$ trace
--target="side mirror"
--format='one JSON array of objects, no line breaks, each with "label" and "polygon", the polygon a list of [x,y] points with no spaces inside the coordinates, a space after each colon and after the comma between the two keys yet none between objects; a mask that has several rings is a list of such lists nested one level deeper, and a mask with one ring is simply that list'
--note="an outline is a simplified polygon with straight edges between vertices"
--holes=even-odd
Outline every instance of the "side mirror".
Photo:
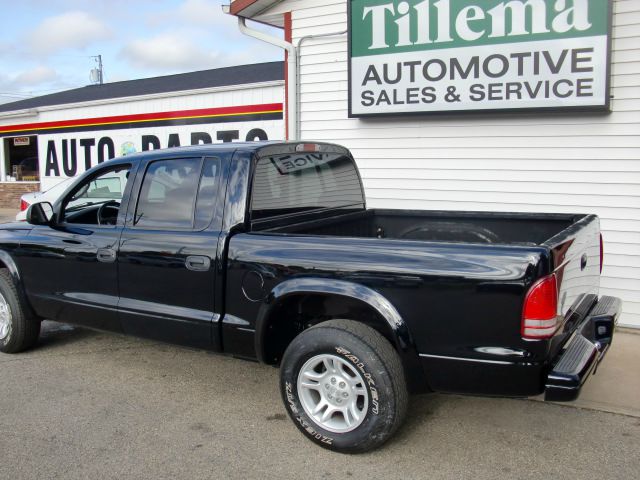
[{"label": "side mirror", "polygon": [[51,203],[47,202],[39,202],[30,206],[27,212],[26,216],[26,220],[29,224],[34,225],[50,225],[51,221],[53,217],[53,207]]}]

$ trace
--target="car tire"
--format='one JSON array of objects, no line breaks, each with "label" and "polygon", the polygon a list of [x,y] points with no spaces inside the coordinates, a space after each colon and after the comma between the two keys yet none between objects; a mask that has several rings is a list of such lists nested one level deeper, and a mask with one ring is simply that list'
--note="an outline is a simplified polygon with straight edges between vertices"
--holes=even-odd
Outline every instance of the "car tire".
[{"label": "car tire", "polygon": [[344,320],[330,320],[310,328],[296,337],[287,348],[281,363],[280,388],[285,407],[290,417],[301,432],[317,444],[325,448],[344,453],[361,453],[377,448],[389,439],[402,423],[407,410],[408,394],[404,372],[399,356],[390,343],[382,335],[372,328],[354,321]]},{"label": "car tire", "polygon": [[25,350],[35,345],[39,337],[41,322],[31,314],[30,310],[23,302],[19,295],[11,275],[7,269],[0,269],[0,352],[9,353],[17,353]]}]

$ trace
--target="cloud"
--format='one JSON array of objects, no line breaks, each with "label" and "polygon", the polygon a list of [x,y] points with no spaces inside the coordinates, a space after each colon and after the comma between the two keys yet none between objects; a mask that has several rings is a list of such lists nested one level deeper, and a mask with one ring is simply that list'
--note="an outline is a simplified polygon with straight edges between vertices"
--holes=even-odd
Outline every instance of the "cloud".
[{"label": "cloud", "polygon": [[227,15],[223,13],[221,6],[220,0],[186,0],[174,8],[152,12],[147,17],[148,24],[153,27],[157,27],[161,25],[178,24],[189,27],[203,27],[207,28],[225,26],[228,24]]},{"label": "cloud", "polygon": [[16,85],[27,86],[37,85],[56,80],[58,76],[55,70],[46,66],[37,66],[29,70],[20,73],[15,77],[14,82]]},{"label": "cloud", "polygon": [[194,25],[211,26],[220,24],[224,17],[219,0],[187,0],[178,8],[178,14],[182,21]]},{"label": "cloud", "polygon": [[120,55],[134,66],[140,68],[146,68],[158,71],[204,69],[214,67],[220,56],[218,52],[203,49],[193,40],[178,32],[161,34],[150,38],[133,40],[121,50]]},{"label": "cloud", "polygon": [[[146,16],[146,27],[156,35],[144,36],[144,31],[137,31],[138,38],[130,40],[120,51],[120,57],[141,71],[152,70],[156,73],[167,73],[220,67],[245,63],[253,63],[283,58],[283,54],[280,49],[241,34],[237,26],[236,18],[223,13],[220,0],[182,0],[171,7],[164,9],[156,9]],[[256,24],[259,28],[277,36],[282,34],[281,30]]]},{"label": "cloud", "polygon": [[[0,103],[17,101],[34,95],[46,93],[51,90],[61,89],[65,88],[58,74],[54,69],[43,66],[35,66],[35,67],[9,75],[0,73]],[[39,90],[45,88],[44,93]],[[37,93],[30,90],[34,89]]]},{"label": "cloud", "polygon": [[83,49],[97,41],[110,38],[112,34],[110,28],[100,20],[91,14],[81,11],[71,11],[59,15],[46,18],[27,36],[27,43],[36,54],[51,54],[66,49]]}]

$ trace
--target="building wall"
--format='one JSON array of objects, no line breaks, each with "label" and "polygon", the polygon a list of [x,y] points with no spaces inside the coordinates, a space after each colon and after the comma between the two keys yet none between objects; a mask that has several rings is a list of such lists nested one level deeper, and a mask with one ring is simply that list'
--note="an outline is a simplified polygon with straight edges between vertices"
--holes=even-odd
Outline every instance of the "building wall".
[{"label": "building wall", "polygon": [[20,204],[20,197],[24,194],[39,191],[40,189],[40,182],[8,182],[0,185],[0,208],[7,208],[18,209]]},{"label": "building wall", "polygon": [[[640,326],[640,0],[616,0],[614,6],[612,89],[612,114],[546,114],[545,113],[466,115],[365,120],[348,118],[347,35],[305,41],[301,48],[301,87],[300,104],[301,138],[339,142],[352,149],[361,169],[370,207],[470,210],[593,213],[600,215],[605,244],[605,263],[601,285],[601,293],[623,297],[624,303],[623,325]],[[306,35],[345,31],[347,27],[347,0],[285,0],[268,13],[292,11],[292,36],[295,45]]]},{"label": "building wall", "polygon": [[[121,156],[123,144],[130,142],[137,151],[142,151],[142,135],[156,135],[160,141],[161,148],[167,148],[170,134],[178,134],[181,145],[189,145],[191,132],[206,132],[217,142],[217,132],[229,130],[239,130],[239,140],[244,140],[248,132],[255,127],[260,127],[268,133],[270,139],[284,139],[284,124],[282,119],[256,120],[238,116],[216,123],[204,123],[200,125],[181,125],[145,126],[142,122],[132,127],[89,131],[79,131],[73,127],[61,132],[50,133],[44,130],[38,133],[40,176],[43,190],[49,188],[67,176],[62,165],[65,144],[68,152],[72,141],[76,144],[76,175],[86,170],[84,148],[78,143],[83,139],[95,139],[96,145],[91,148],[91,167],[97,163],[97,143],[101,137],[110,137],[114,143],[116,156]],[[128,115],[226,107],[236,107],[283,103],[283,81],[276,81],[266,84],[249,84],[198,91],[99,101],[89,103],[40,108],[37,117],[17,118],[0,118],[0,128],[12,125],[66,121]],[[58,172],[47,169],[47,153],[49,142],[53,142],[56,151]],[[4,180],[10,172],[5,172],[4,152],[0,148],[0,177]],[[1,192],[14,182],[0,183]],[[72,153],[67,153],[67,161],[70,162]]]}]

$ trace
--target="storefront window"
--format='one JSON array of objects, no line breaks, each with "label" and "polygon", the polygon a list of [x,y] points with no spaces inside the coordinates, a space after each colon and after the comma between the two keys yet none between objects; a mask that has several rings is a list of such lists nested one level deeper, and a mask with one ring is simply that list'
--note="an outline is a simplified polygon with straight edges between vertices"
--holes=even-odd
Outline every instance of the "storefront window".
[{"label": "storefront window", "polygon": [[39,181],[39,165],[37,141],[37,136],[24,136],[22,137],[5,138],[4,142],[5,158],[5,169],[7,180],[12,181]]}]

